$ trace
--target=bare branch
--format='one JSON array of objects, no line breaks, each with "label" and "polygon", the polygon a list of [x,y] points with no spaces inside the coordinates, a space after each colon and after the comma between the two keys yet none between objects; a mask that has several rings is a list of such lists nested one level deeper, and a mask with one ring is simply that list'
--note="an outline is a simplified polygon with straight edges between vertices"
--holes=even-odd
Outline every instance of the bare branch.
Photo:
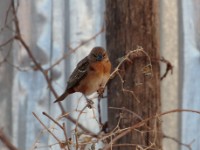
[{"label": "bare branch", "polygon": [[147,122],[150,120],[155,119],[168,114],[180,112],[185,112],[196,113],[200,115],[200,111],[185,109],[176,109],[172,110],[162,113],[149,117],[138,123],[133,125],[133,126],[127,128],[122,132],[116,136],[116,137],[112,139],[112,144],[111,142],[104,147],[104,150],[106,150],[110,149],[111,145],[112,145],[118,140],[129,133],[133,130],[142,126]]},{"label": "bare branch", "polygon": [[61,142],[54,134],[48,127],[47,128],[45,124],[44,126],[44,124],[34,112],[31,113],[34,115],[34,116],[46,130],[56,139],[58,143],[62,143]]},{"label": "bare branch", "polygon": [[93,40],[102,33],[103,33],[105,29],[104,28],[103,26],[102,29],[94,35],[88,39],[80,43],[77,47],[73,48],[69,47],[69,51],[66,53],[52,65],[47,69],[46,68],[47,71],[50,70],[57,65],[63,60],[67,58],[70,54],[78,50],[79,48]]},{"label": "bare branch", "polygon": [[185,144],[180,141],[177,139],[173,137],[168,136],[164,134],[163,137],[164,138],[170,139],[174,141],[180,145],[184,146],[185,147],[189,149],[187,150],[192,150],[191,145],[189,144]]},{"label": "bare branch", "polygon": [[160,59],[160,61],[165,63],[166,65],[166,70],[162,77],[161,76],[160,80],[163,80],[167,75],[170,70],[172,75],[173,73],[173,65],[167,60],[163,57]]},{"label": "bare branch", "polygon": [[6,45],[11,43],[16,37],[15,36],[9,39],[3,43],[0,44],[0,47],[6,46]]},{"label": "bare branch", "polygon": [[6,12],[6,17],[4,22],[4,26],[6,26],[8,17],[11,7],[11,2]]},{"label": "bare branch", "polygon": [[8,139],[8,137],[4,134],[3,129],[0,129],[0,139],[5,146],[10,150],[18,150],[10,141],[12,140]]},{"label": "bare branch", "polygon": [[134,116],[136,116],[139,120],[140,118],[140,121],[144,120],[137,114],[130,110],[125,108],[125,107],[120,108],[114,107],[109,107],[109,109],[112,109],[125,111],[130,113]]}]

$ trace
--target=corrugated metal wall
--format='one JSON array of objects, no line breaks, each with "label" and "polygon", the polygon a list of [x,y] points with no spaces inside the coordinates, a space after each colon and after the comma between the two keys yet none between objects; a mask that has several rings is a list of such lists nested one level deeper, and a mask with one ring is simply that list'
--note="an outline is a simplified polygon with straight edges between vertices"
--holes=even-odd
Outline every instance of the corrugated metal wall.
[{"label": "corrugated metal wall", "polygon": [[[53,86],[60,95],[65,89],[67,79],[78,61],[82,58],[87,55],[93,46],[98,45],[105,46],[104,32],[100,34],[88,43],[84,45],[72,54],[71,49],[75,48],[92,37],[101,30],[104,22],[104,1],[100,0],[96,0],[92,1],[88,0],[37,0],[33,1],[29,0],[19,0],[18,16],[23,38],[29,46],[33,54],[44,69],[48,68],[63,56],[66,53],[66,59],[57,64],[48,74],[52,76],[53,82]],[[5,133],[11,137],[13,143],[22,150],[26,150],[32,147],[37,136],[42,128],[38,121],[33,117],[32,112],[35,112],[47,126],[50,121],[40,113],[44,111],[56,118],[61,112],[57,104],[52,103],[55,98],[49,90],[48,86],[41,72],[37,70],[33,70],[33,63],[22,46],[18,43],[14,41],[13,45],[6,45],[0,49],[0,115],[0,128],[3,127]],[[160,0],[161,32],[161,55],[170,61],[174,66],[174,70],[173,75],[169,75],[162,82],[162,110],[165,111],[177,108],[186,108],[200,110],[200,96],[198,87],[199,83],[199,65],[200,61],[199,30],[200,10],[199,6],[200,0],[194,0],[188,1]],[[192,146],[193,150],[198,150],[200,142],[200,131],[199,123],[200,117],[194,114],[182,113],[181,115],[175,114],[163,117],[163,130],[166,135],[181,139],[183,143],[188,144],[194,140]],[[9,14],[7,20],[7,24],[10,28],[6,27],[4,23],[5,18],[10,2],[8,1],[0,1],[0,43],[3,43],[12,36],[11,23],[12,16]],[[93,118],[93,111],[88,109],[81,119],[83,125],[88,127],[94,132],[98,132],[97,123]],[[80,95],[79,93],[69,97],[64,106],[69,113],[76,108]],[[176,150],[180,148],[177,143],[168,139],[164,139],[164,149]],[[44,134],[40,139],[40,145],[47,145],[55,142],[48,134]],[[68,127],[69,132],[75,127],[69,122]],[[79,111],[85,104],[83,99],[78,108]],[[106,110],[105,108],[103,116],[104,122],[106,118]],[[76,111],[72,116],[75,118],[79,115]],[[103,101],[102,106],[106,107],[106,101]],[[3,149],[2,143],[0,142],[1,149]],[[181,146],[183,150],[187,148]],[[94,115],[98,115],[96,111]],[[6,61],[3,61],[6,56]]]},{"label": "corrugated metal wall", "polygon": [[[180,49],[179,53],[180,57],[180,83],[181,107],[189,109],[200,110],[200,91],[199,87],[200,83],[200,30],[200,1],[198,0],[186,1],[188,0],[182,0],[181,2],[180,13],[182,14],[180,20]],[[181,138],[183,143],[192,144],[192,149],[196,150],[200,148],[200,117],[198,114],[190,113],[183,113],[181,117]],[[187,149],[182,146],[183,150]]]},{"label": "corrugated metal wall", "polygon": [[[161,56],[170,61],[173,65],[174,66],[173,71],[173,76],[169,73],[167,77],[161,83],[161,92],[162,106],[162,110],[163,112],[178,108],[180,104],[178,91],[179,77],[178,79],[179,71],[179,61],[178,32],[178,11],[177,0],[162,0],[160,5],[161,7],[160,21],[161,30],[160,34],[161,40]],[[163,116],[163,123],[162,125],[163,129],[163,133],[164,135],[173,137],[177,139],[178,139],[179,135],[178,120],[179,114],[175,113],[169,115]],[[178,144],[175,142],[167,138],[163,138],[163,146],[164,150],[178,150]],[[162,74],[164,73],[166,68],[165,64],[161,64],[161,70]]]},{"label": "corrugated metal wall", "polygon": [[[8,135],[11,137],[12,133],[12,95],[13,75],[13,67],[6,62],[8,62],[12,64],[13,63],[12,56],[12,46],[13,45],[9,44],[0,47],[0,128],[3,128],[3,131]],[[2,3],[1,1],[0,4],[0,45],[5,44],[5,42],[9,40],[12,36],[12,32],[9,28],[5,26],[5,21],[6,17],[7,15],[7,20],[10,20],[12,18],[11,13],[8,13],[8,16],[7,14],[7,10],[9,6],[10,2],[9,1],[5,1]],[[4,150],[3,149],[5,148],[0,141],[0,149]],[[12,25],[10,21],[7,25],[10,26]],[[6,61],[5,60],[6,57]]]}]

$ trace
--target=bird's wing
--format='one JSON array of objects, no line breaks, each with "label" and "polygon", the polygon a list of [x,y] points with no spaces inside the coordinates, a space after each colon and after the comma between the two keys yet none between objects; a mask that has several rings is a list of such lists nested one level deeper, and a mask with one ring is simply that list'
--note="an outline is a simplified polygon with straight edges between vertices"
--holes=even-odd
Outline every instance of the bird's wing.
[{"label": "bird's wing", "polygon": [[77,65],[77,66],[73,72],[72,73],[68,81],[67,90],[75,86],[86,76],[89,65],[89,61],[87,55],[85,58],[80,61]]}]

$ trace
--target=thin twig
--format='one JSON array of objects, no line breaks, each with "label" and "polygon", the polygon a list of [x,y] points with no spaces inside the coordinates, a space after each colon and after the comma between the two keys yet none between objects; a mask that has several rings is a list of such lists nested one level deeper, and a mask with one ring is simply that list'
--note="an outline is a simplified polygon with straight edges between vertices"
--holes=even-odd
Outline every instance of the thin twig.
[{"label": "thin twig", "polygon": [[99,95],[98,97],[98,107],[99,121],[100,125],[102,125],[101,111],[101,99]]},{"label": "thin twig", "polygon": [[34,116],[46,130],[56,139],[58,143],[61,143],[61,141],[56,137],[54,133],[50,130],[49,130],[48,126],[47,128],[45,124],[44,126],[44,124],[34,112],[31,113],[34,115]]},{"label": "thin twig", "polygon": [[[69,148],[68,142],[67,133],[65,127],[65,123],[61,124],[63,125],[59,124],[60,123],[55,120],[49,115],[45,112],[43,112],[43,116],[44,115],[47,117],[57,125],[61,128],[64,134],[65,138],[65,142],[64,142],[66,146],[67,144],[68,150]],[[62,144],[64,145],[63,142]]]},{"label": "thin twig", "polygon": [[4,26],[6,26],[8,17],[11,7],[11,3],[10,3],[8,8],[6,12],[6,17],[4,22]]},{"label": "thin twig", "polygon": [[160,59],[160,61],[165,63],[166,65],[166,70],[164,74],[162,75],[164,76],[161,76],[160,80],[164,80],[162,79],[166,78],[167,75],[170,70],[172,75],[173,73],[173,65],[167,60],[163,57]]},{"label": "thin twig", "polygon": [[63,130],[63,126],[61,125],[49,115],[45,112],[42,112],[42,114],[49,118],[51,120]]},{"label": "thin twig", "polygon": [[130,50],[124,57],[120,58],[120,62],[119,63],[112,73],[111,72],[110,78],[107,82],[111,79],[117,74],[119,77],[121,81],[122,87],[122,91],[130,93],[137,101],[139,104],[140,102],[140,101],[135,94],[134,91],[129,90],[124,88],[123,83],[124,85],[124,81],[119,72],[121,66],[126,62],[132,62],[133,59],[143,56],[147,57],[148,59],[149,64],[147,65],[149,69],[148,70],[148,74],[152,74],[150,75],[153,76],[152,66],[151,63],[151,59],[149,55],[145,52],[141,46],[138,46],[137,49],[133,50]]},{"label": "thin twig", "polygon": [[[68,143],[67,145],[67,147],[69,143],[68,142],[68,138],[66,128],[65,123],[63,123],[63,130],[66,142]],[[68,148],[69,150],[69,147]]]},{"label": "thin twig", "polygon": [[142,145],[134,144],[125,143],[121,144],[114,144],[111,146],[116,147],[133,147],[137,148],[138,146],[142,147],[143,150],[145,149],[143,148],[148,148],[148,149],[149,150],[158,150],[155,148],[149,148],[146,146]]},{"label": "thin twig", "polygon": [[162,116],[173,113],[182,112],[187,112],[200,114],[200,111],[193,110],[187,109],[173,109],[175,110],[171,110],[163,113],[157,114],[153,116],[149,117],[138,123],[133,125],[133,126],[126,128],[126,130],[125,130],[121,133],[116,136],[112,141],[112,143],[107,144],[104,148],[104,150],[106,150],[110,149],[111,145],[115,143],[118,140],[133,130],[142,126],[147,122],[150,120],[161,117]]},{"label": "thin twig", "polygon": [[5,146],[10,150],[18,150],[10,141],[12,140],[8,139],[8,138],[3,131],[2,127],[0,130],[0,139]]},{"label": "thin twig", "polygon": [[12,37],[3,43],[0,44],[0,47],[6,46],[7,44],[11,44],[9,43],[11,42],[17,37],[13,36],[15,37]]},{"label": "thin twig", "polygon": [[134,116],[136,116],[141,122],[143,120],[142,117],[141,117],[137,114],[130,110],[125,108],[125,107],[120,108],[114,107],[109,107],[109,109],[113,109],[118,110],[126,111],[130,113]]},{"label": "thin twig", "polygon": [[189,149],[187,150],[192,150],[191,145],[189,144],[185,144],[180,141],[177,139],[173,137],[168,136],[164,134],[163,133],[163,138],[165,138],[170,139],[174,141],[180,145],[184,146],[185,147]]},{"label": "thin twig", "polygon": [[67,58],[69,55],[69,54],[73,53],[79,49],[79,48],[93,40],[103,32],[104,32],[105,28],[104,30],[104,27],[102,27],[101,30],[88,39],[83,42],[80,43],[77,47],[73,48],[69,47],[69,49],[68,53],[66,53],[52,65],[47,69],[45,70],[50,70],[57,65],[63,60]]}]

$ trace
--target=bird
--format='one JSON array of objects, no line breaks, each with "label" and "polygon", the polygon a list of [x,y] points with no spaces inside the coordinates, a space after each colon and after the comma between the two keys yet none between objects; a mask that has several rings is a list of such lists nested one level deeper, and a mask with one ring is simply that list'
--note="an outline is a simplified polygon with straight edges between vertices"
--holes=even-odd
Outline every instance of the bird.
[{"label": "bird", "polygon": [[63,94],[54,101],[54,103],[61,101],[63,101],[68,95],[76,92],[80,92],[86,96],[90,95],[95,92],[97,92],[101,95],[110,77],[111,67],[111,63],[110,61],[107,53],[103,47],[94,47],[89,54],[89,55],[84,58],[79,62],[74,70],[70,76],[67,83],[67,86]]}]

